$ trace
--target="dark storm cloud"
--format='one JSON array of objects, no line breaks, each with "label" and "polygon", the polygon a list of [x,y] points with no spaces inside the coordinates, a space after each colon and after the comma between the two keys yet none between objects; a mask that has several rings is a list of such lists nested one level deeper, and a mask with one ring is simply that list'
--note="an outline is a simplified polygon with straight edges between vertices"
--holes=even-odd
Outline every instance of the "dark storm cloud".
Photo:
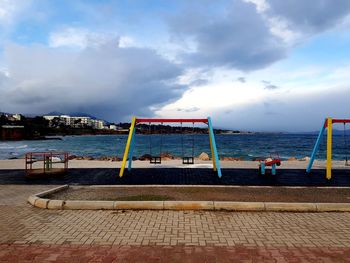
[{"label": "dark storm cloud", "polygon": [[199,111],[201,109],[197,107],[191,107],[193,108],[189,108],[181,109],[183,108],[178,108],[177,111],[182,112],[187,112],[187,113]]},{"label": "dark storm cloud", "polygon": [[291,22],[293,28],[303,31],[319,32],[327,29],[339,23],[343,18],[349,14],[350,10],[350,0],[319,0],[315,1],[309,0],[269,0],[268,3],[270,7],[268,14],[285,18],[290,24]]},{"label": "dark storm cloud", "polygon": [[201,86],[205,85],[209,83],[209,81],[205,79],[199,79],[195,80],[190,83],[189,82],[189,86]]},{"label": "dark storm cloud", "polygon": [[5,85],[8,80],[8,77],[5,75],[6,74],[0,71],[0,90],[1,92],[1,88],[5,86]]},{"label": "dark storm cloud", "polygon": [[316,1],[306,0],[267,0],[268,8],[263,11],[257,11],[256,5],[247,1],[233,0],[229,1],[209,2],[193,1],[182,13],[169,20],[172,37],[181,43],[192,43],[193,48],[181,56],[184,62],[191,67],[228,67],[245,71],[257,70],[268,66],[286,57],[294,44],[290,43],[283,38],[283,33],[278,34],[271,29],[274,25],[270,23],[280,23],[281,19],[287,21],[287,29],[291,32],[297,32],[309,36],[331,28],[341,22],[350,10],[350,0],[320,0]]},{"label": "dark storm cloud", "polygon": [[8,105],[9,110],[14,111],[40,113],[45,113],[54,110],[62,112],[83,111],[101,116],[110,120],[119,120],[127,118],[132,115],[152,115],[150,107],[179,99],[185,89],[183,85],[178,85],[176,79],[183,73],[181,68],[158,55],[155,51],[145,48],[119,48],[117,42],[109,42],[96,47],[82,50],[51,49],[43,46],[31,47],[26,47],[15,45],[11,45],[6,48],[6,57],[9,67],[11,85],[5,85],[0,101],[1,105]]},{"label": "dark storm cloud", "polygon": [[242,82],[240,83],[245,83],[246,81],[247,80],[243,77],[239,77],[238,79],[237,77],[237,81]]},{"label": "dark storm cloud", "polygon": [[286,56],[286,50],[277,38],[271,33],[268,26],[261,15],[257,13],[255,5],[238,0],[234,0],[226,3],[225,11],[220,14],[214,15],[207,9],[207,13],[198,11],[188,12],[170,21],[170,26],[174,35],[179,37],[179,39],[187,37],[195,42],[196,50],[195,52],[185,54],[184,59],[189,65],[202,67],[219,66],[225,66],[247,71],[262,68]]},{"label": "dark storm cloud", "polygon": [[271,82],[263,80],[262,82],[264,85],[264,89],[269,90],[273,90],[281,88],[275,85],[271,84]]}]

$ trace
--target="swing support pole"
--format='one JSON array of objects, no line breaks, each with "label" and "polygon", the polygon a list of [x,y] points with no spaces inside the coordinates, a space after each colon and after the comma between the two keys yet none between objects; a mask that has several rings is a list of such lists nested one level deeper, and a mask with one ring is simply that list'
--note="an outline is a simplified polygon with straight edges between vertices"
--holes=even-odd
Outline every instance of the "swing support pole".
[{"label": "swing support pole", "polygon": [[332,177],[332,144],[333,128],[333,124],[336,123],[346,123],[350,123],[350,119],[334,119],[330,117],[329,117],[327,118],[326,118],[322,127],[320,131],[316,142],[313,149],[306,171],[308,173],[310,173],[312,168],[313,163],[320,144],[325,131],[325,129],[327,129],[327,133],[326,162],[326,177],[329,181]]},{"label": "swing support pole", "polygon": [[160,123],[194,123],[204,123],[208,125],[210,144],[211,151],[212,155],[213,166],[213,170],[217,172],[219,179],[222,176],[220,164],[214,135],[214,131],[212,125],[211,118],[209,117],[205,119],[174,119],[152,118],[139,118],[133,117],[132,119],[128,137],[125,149],[121,166],[119,173],[119,176],[122,177],[126,166],[126,162],[128,161],[128,171],[130,172],[132,168],[132,160],[133,152],[135,144],[135,137],[136,129],[135,127],[137,123],[149,123],[149,124],[157,122]]},{"label": "swing support pole", "polygon": [[[132,120],[130,128],[129,133],[125,150],[123,157],[123,158],[119,174],[120,177],[124,176],[123,175],[126,164],[127,159],[129,155],[130,146],[131,146],[133,140],[133,136],[135,133],[134,131],[136,123],[136,117],[132,117]],[[131,159],[129,156],[129,163],[131,168],[131,164],[130,159],[132,160],[132,156]]]},{"label": "swing support pole", "polygon": [[328,118],[327,123],[327,152],[326,171],[326,177],[329,181],[331,179],[332,175],[332,129],[333,131],[332,124],[332,118]]},{"label": "swing support pole", "polygon": [[208,119],[209,132],[210,140],[210,144],[212,155],[213,167],[214,171],[217,171],[218,176],[220,179],[222,175],[221,170],[218,153],[217,150],[214,134],[214,131],[212,125],[211,119],[209,116]]},{"label": "swing support pole", "polygon": [[323,124],[321,129],[318,135],[318,137],[313,149],[309,162],[309,163],[306,170],[307,173],[310,173],[311,171],[312,166],[316,156],[316,154],[322,141],[323,136],[326,128],[327,119],[325,119],[324,124]]}]

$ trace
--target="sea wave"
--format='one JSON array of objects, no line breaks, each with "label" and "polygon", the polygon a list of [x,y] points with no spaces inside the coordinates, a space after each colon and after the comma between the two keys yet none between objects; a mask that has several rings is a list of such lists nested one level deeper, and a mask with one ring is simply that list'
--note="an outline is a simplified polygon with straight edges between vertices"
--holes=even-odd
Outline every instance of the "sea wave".
[{"label": "sea wave", "polygon": [[23,149],[28,147],[28,145],[19,145],[21,146],[17,146],[16,149]]}]

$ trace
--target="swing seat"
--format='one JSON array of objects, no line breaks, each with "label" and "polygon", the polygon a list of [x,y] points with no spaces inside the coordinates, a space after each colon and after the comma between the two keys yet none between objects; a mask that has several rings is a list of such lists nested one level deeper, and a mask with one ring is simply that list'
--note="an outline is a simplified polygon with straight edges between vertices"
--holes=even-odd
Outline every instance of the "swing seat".
[{"label": "swing seat", "polygon": [[161,157],[159,156],[152,156],[150,159],[150,163],[153,164],[161,164]]},{"label": "swing seat", "polygon": [[183,159],[183,164],[194,164],[194,157],[192,156],[190,157],[185,157],[181,158]]}]

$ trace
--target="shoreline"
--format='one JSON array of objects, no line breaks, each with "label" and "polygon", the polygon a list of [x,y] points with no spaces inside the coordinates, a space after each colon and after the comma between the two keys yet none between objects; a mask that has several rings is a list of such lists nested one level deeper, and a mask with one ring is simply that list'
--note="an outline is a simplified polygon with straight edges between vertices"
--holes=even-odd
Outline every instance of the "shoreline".
[{"label": "shoreline", "polygon": [[[133,168],[156,168],[154,169],[162,168],[212,168],[212,162],[195,159],[195,163],[191,165],[186,165],[182,164],[182,160],[172,160],[162,161],[162,164],[156,164],[158,165],[151,164],[147,161],[143,161],[137,160],[133,161]],[[118,161],[110,161],[88,160],[69,160],[69,168],[114,168],[119,169],[122,162]],[[258,169],[259,161],[222,161],[221,159],[220,164],[223,169],[227,168],[248,169]],[[15,159],[13,160],[0,160],[0,170],[23,169],[24,171],[25,164],[24,159]],[[276,169],[306,169],[308,162],[306,161],[301,161],[296,160],[292,161],[282,161],[281,165]],[[350,169],[350,166],[345,166],[343,161],[333,161],[332,164],[334,169]],[[313,167],[315,169],[325,169],[326,165],[326,160],[315,160]]]}]

